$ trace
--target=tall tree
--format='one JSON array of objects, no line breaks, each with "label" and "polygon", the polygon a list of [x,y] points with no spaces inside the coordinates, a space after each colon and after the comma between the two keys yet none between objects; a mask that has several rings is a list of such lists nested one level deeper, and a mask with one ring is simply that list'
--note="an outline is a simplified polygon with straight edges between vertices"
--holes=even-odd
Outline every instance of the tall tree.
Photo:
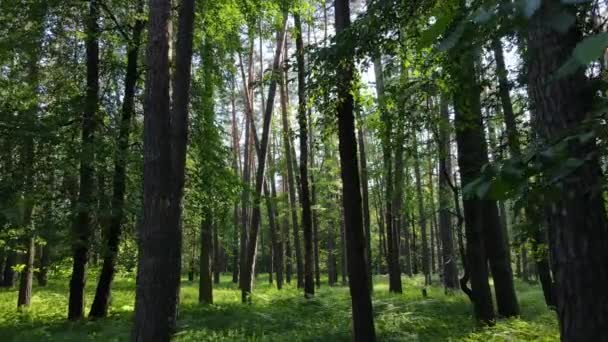
[{"label": "tall tree", "polygon": [[246,262],[246,266],[243,273],[241,273],[242,280],[241,284],[242,302],[249,302],[253,285],[252,283],[255,270],[255,263],[257,251],[257,242],[260,220],[261,218],[259,200],[262,190],[266,165],[266,158],[268,150],[269,133],[273,110],[276,91],[277,76],[279,73],[281,54],[285,41],[287,21],[287,15],[284,13],[282,25],[277,34],[277,42],[273,61],[272,70],[273,77],[269,85],[267,102],[263,119],[263,125],[262,138],[260,144],[260,150],[258,160],[258,167],[256,173],[254,194],[256,197],[252,212],[251,225],[247,245]]},{"label": "tall tree", "polygon": [[[357,157],[357,143],[355,133],[355,120],[353,110],[354,99],[352,95],[354,64],[350,56],[343,55],[338,62],[337,79],[338,98],[337,103],[338,131],[344,217],[345,221],[350,295],[351,297],[353,324],[353,341],[376,341],[373,317],[373,312],[368,278],[369,274],[366,269],[366,254],[364,229],[362,219],[362,208]],[[335,24],[337,36],[350,27],[350,6],[348,0],[335,0]]]},{"label": "tall tree", "polygon": [[440,102],[440,113],[438,146],[439,156],[439,185],[438,189],[439,205],[439,217],[438,228],[441,239],[442,253],[442,258],[443,282],[446,289],[450,290],[454,290],[458,288],[458,273],[454,248],[453,230],[450,210],[451,196],[451,191],[450,186],[451,182],[451,168],[450,129],[450,123],[448,102],[445,95],[441,95]]},{"label": "tall tree", "polygon": [[[605,290],[608,285],[608,223],[602,191],[603,177],[596,152],[597,148],[595,138],[582,143],[568,145],[567,153],[570,157],[584,159],[583,165],[562,179],[566,194],[553,200],[547,216],[552,269],[555,277],[555,297],[562,341],[588,341],[601,340],[608,336],[608,327],[605,323],[608,319],[608,294]],[[581,27],[583,18],[561,30],[551,24],[552,20],[565,14],[578,19],[576,5],[568,5],[556,0],[544,0],[532,17],[528,32],[529,63],[528,80],[534,106],[535,124],[539,138],[548,145],[580,129],[588,133],[594,129],[583,124],[592,116],[591,106],[595,92],[583,68],[578,68],[573,72],[562,77],[553,77],[569,58],[573,50],[582,39]]]},{"label": "tall tree", "polygon": [[[130,132],[135,109],[135,94],[138,77],[138,60],[142,34],[145,24],[144,19],[138,19],[134,25],[128,46],[126,71],[119,132],[117,138],[117,145],[114,157],[113,191],[111,203],[111,214],[107,230],[103,263],[98,282],[95,295],[89,316],[94,317],[106,317],[111,297],[111,286],[116,269],[116,261],[121,233],[121,226],[124,220],[124,207],[126,187],[126,174]],[[138,0],[138,15],[143,15],[144,1]]]},{"label": "tall tree", "polygon": [[98,39],[99,31],[98,19],[99,15],[99,5],[98,0],[89,0],[89,11],[86,17],[86,65],[87,73],[85,102],[82,120],[82,145],[80,155],[80,185],[78,201],[73,226],[73,265],[70,286],[68,313],[68,319],[73,320],[81,319],[84,314],[84,289],[86,281],[86,266],[88,257],[92,225],[92,211],[94,207],[94,180],[95,132],[98,120],[97,115],[99,103],[99,43]]},{"label": "tall tree", "polygon": [[[168,29],[170,24],[171,0],[150,0],[149,34],[147,59],[148,65],[144,127],[144,218],[139,233],[140,242],[135,309],[135,322],[132,336],[134,341],[169,341],[176,324],[181,266],[181,200],[183,191],[185,158],[187,137],[190,78],[195,2],[191,0],[182,0],[178,12],[178,26],[173,83],[170,87],[169,45],[170,38]],[[170,100],[170,88],[174,96]]]},{"label": "tall tree", "polygon": [[304,56],[304,48],[302,36],[302,27],[300,15],[297,11],[294,15],[294,20],[296,35],[296,54],[298,78],[298,118],[300,133],[300,175],[301,185],[300,200],[302,208],[302,217],[304,241],[304,291],[306,297],[313,296],[315,288],[314,279],[314,269],[313,238],[312,219],[308,170],[308,129],[306,105],[306,83],[305,85],[306,74]]},{"label": "tall tree", "polygon": [[398,242],[396,238],[396,230],[394,226],[392,203],[393,199],[393,188],[392,143],[392,120],[391,115],[385,105],[384,80],[381,57],[374,60],[374,68],[376,80],[376,86],[378,97],[378,104],[380,108],[383,125],[382,138],[382,148],[383,158],[385,194],[384,198],[385,205],[384,220],[386,228],[387,242],[387,262],[389,274],[389,292],[402,293],[401,274],[398,247]]}]

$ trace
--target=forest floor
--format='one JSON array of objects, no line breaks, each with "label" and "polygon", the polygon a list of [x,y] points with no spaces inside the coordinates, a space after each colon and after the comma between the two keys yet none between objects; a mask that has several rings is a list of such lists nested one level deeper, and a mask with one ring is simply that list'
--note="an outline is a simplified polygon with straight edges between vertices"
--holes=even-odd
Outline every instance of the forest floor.
[{"label": "forest floor", "polygon": [[[314,300],[305,300],[296,288],[288,285],[281,291],[269,285],[266,274],[259,276],[254,292],[252,305],[240,304],[240,293],[227,274],[223,276],[222,283],[214,288],[214,305],[202,306],[197,303],[198,290],[196,282],[182,282],[179,328],[174,341],[350,341],[350,304],[348,287],[321,287]],[[378,341],[559,341],[556,316],[545,307],[539,285],[516,283],[522,314],[519,319],[500,320],[493,328],[478,328],[472,320],[472,308],[466,297],[461,294],[446,296],[440,286],[429,288],[427,299],[421,296],[421,278],[404,278],[405,293],[401,295],[389,295],[385,276],[375,277],[373,300]],[[110,317],[102,320],[66,321],[68,282],[67,278],[62,280],[52,280],[46,288],[35,287],[31,308],[20,312],[16,311],[17,289],[0,290],[0,342],[20,341],[128,341],[134,302],[135,279],[120,278],[115,281]],[[87,286],[87,303],[91,303],[96,278],[90,277]]]}]

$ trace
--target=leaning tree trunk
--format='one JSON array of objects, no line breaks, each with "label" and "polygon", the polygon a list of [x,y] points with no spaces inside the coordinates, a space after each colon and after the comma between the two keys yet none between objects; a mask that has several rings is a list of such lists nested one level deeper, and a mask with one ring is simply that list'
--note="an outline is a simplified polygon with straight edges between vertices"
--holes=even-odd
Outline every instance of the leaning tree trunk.
[{"label": "leaning tree trunk", "polygon": [[[287,21],[287,16],[285,13],[281,30],[277,35],[277,44],[274,57],[272,71],[274,76],[269,86],[267,101],[263,121],[262,139],[260,143],[260,150],[258,160],[258,166],[256,174],[254,194],[259,199],[262,192],[268,147],[269,135],[275,96],[276,92],[276,77],[279,73],[279,64],[283,45],[285,41]],[[242,280],[241,284],[242,302],[249,302],[253,285],[252,280],[255,269],[255,263],[257,251],[257,242],[260,220],[261,218],[259,201],[253,206],[250,231],[247,244],[246,265],[244,271],[241,275]]]},{"label": "leaning tree trunk", "polygon": [[[141,35],[145,25],[144,20],[138,20],[134,26],[127,56],[127,67],[125,79],[124,98],[123,97],[121,123],[117,140],[117,148],[115,152],[112,202],[111,215],[107,232],[105,252],[103,263],[93,303],[89,315],[91,317],[106,317],[111,297],[111,285],[116,271],[115,267],[121,232],[121,227],[124,217],[124,205],[126,185],[126,171],[129,148],[129,140],[132,119],[135,108],[135,93],[138,76],[138,60]],[[142,14],[144,5],[143,0],[138,3],[138,12]]]},{"label": "leaning tree trunk", "polygon": [[99,102],[99,44],[98,40],[99,30],[98,22],[99,12],[99,5],[97,0],[89,0],[89,12],[86,18],[86,58],[87,74],[85,104],[82,120],[82,148],[80,158],[80,185],[78,203],[72,229],[73,269],[70,284],[68,311],[68,319],[73,320],[81,319],[84,314],[84,290],[86,279],[86,268],[91,234],[92,218],[92,208],[94,208],[94,156],[95,152],[94,135],[97,123],[97,113]]},{"label": "leaning tree trunk", "polygon": [[[598,150],[595,138],[569,144],[567,152],[569,157],[583,159],[584,163],[573,172],[563,177],[561,181],[566,193],[552,201],[547,216],[552,269],[555,277],[555,297],[562,341],[601,341],[608,336],[608,264],[608,224],[602,190],[603,178],[597,155]],[[565,12],[575,17],[577,8],[571,5],[562,5],[558,0],[544,0],[532,18],[528,32],[529,54],[529,65],[528,76],[535,116],[535,126],[540,139],[547,143],[553,143],[570,134],[591,132],[594,128],[586,125],[586,121],[593,116],[592,105],[595,91],[586,76],[584,68],[579,68],[569,74],[557,77],[558,69],[568,61],[573,50],[582,39],[582,22],[573,23],[566,31],[559,31],[550,24],[555,16]]]},{"label": "leaning tree trunk", "polygon": [[[342,56],[337,72],[337,79],[338,99],[337,104],[338,130],[343,202],[349,278],[349,284],[352,308],[353,332],[353,341],[375,341],[376,337],[373,319],[373,313],[366,261],[365,235],[362,219],[362,208],[357,157],[357,143],[355,133],[355,120],[353,112],[353,100],[352,87],[354,68],[354,64],[351,56]],[[349,0],[335,0],[335,26],[337,35],[350,27],[350,13]]]},{"label": "leaning tree trunk", "polygon": [[[135,320],[132,336],[133,341],[168,341],[175,328],[179,295],[179,285],[181,269],[181,201],[183,193],[185,158],[188,128],[188,113],[195,0],[182,0],[178,13],[178,27],[173,82],[170,87],[169,38],[168,28],[170,24],[171,0],[149,0],[149,31],[147,64],[146,101],[144,123],[144,218],[139,230],[140,242],[135,307]],[[173,100],[169,99],[172,88]]]}]

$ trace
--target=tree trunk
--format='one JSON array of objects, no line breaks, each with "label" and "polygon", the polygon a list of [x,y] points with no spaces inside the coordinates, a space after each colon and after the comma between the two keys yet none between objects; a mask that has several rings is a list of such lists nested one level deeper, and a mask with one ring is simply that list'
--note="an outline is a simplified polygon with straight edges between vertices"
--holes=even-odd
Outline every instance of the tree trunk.
[{"label": "tree trunk", "polygon": [[[555,297],[562,341],[599,341],[608,336],[608,294],[605,290],[608,286],[608,223],[602,191],[603,177],[598,161],[596,140],[592,138],[589,142],[573,143],[568,146],[568,156],[584,159],[584,164],[561,180],[567,194],[552,200],[546,216],[549,229],[549,242],[552,268],[555,279]],[[555,16],[565,12],[575,17],[576,6],[562,5],[558,0],[544,0],[532,18],[528,32],[529,52],[529,64],[528,79],[535,111],[535,126],[541,140],[546,143],[553,143],[565,135],[591,131],[591,127],[582,124],[593,115],[592,106],[595,92],[585,74],[584,67],[562,77],[554,77],[558,69],[570,59],[572,51],[582,39],[581,22],[573,23],[564,33],[554,29],[550,22]]]},{"label": "tree trunk", "polygon": [[289,123],[287,114],[286,73],[282,71],[281,75],[280,86],[281,114],[283,134],[283,152],[285,157],[286,163],[288,187],[288,194],[289,206],[291,217],[291,226],[293,230],[294,246],[296,261],[297,284],[298,288],[304,287],[304,269],[303,265],[300,239],[296,197],[296,183],[294,171],[294,160],[295,156],[292,152]]},{"label": "tree trunk", "polygon": [[[245,272],[241,274],[242,280],[242,302],[249,302],[252,289],[252,276],[255,270],[255,264],[257,248],[257,242],[260,220],[260,206],[258,200],[253,207],[250,231],[247,246],[247,255]],[[276,91],[276,78],[273,78],[269,86],[268,95],[263,122],[263,129],[257,168],[254,193],[257,198],[261,196],[266,164],[266,158],[268,147],[270,125]],[[277,44],[273,64],[272,71],[275,76],[279,74],[279,64],[283,45],[285,41],[286,31],[287,15],[284,14],[283,22],[281,31],[277,35]]]},{"label": "tree trunk", "polygon": [[366,261],[369,273],[370,289],[373,292],[372,264],[371,243],[371,227],[370,220],[369,197],[368,175],[367,166],[367,161],[365,149],[365,141],[361,118],[357,130],[357,136],[359,151],[359,166],[361,177],[361,188],[364,229],[366,241]]},{"label": "tree trunk", "polygon": [[450,128],[448,103],[442,95],[440,106],[441,119],[439,123],[439,185],[438,189],[439,193],[439,233],[441,237],[443,281],[446,289],[450,290],[454,290],[458,289],[458,273],[454,245],[452,221],[450,212],[451,192],[449,185],[452,181],[451,174]]},{"label": "tree trunk", "polygon": [[314,266],[313,233],[309,183],[308,174],[308,128],[306,108],[305,78],[306,74],[304,58],[304,49],[302,35],[302,27],[299,12],[294,13],[294,20],[296,36],[296,55],[298,75],[298,118],[300,133],[300,166],[299,164],[301,185],[300,200],[302,208],[302,217],[304,244],[304,293],[307,298],[314,296],[315,287],[314,280]]},{"label": "tree trunk", "polygon": [[213,281],[216,285],[220,283],[221,269],[221,255],[222,249],[219,243],[218,229],[214,226],[212,226],[213,236],[213,257],[212,261],[213,277]]},{"label": "tree trunk", "polygon": [[[122,115],[114,161],[113,191],[111,203],[111,215],[107,229],[106,243],[103,263],[96,290],[95,296],[89,313],[89,317],[106,317],[111,297],[111,286],[115,272],[115,265],[120,241],[121,227],[124,217],[124,201],[126,186],[126,172],[129,149],[129,140],[132,119],[134,115],[135,105],[135,93],[138,76],[138,60],[141,35],[145,25],[144,20],[138,20],[135,24],[128,48],[124,95],[122,106]],[[142,14],[144,5],[142,0],[138,4],[138,14]]]},{"label": "tree trunk", "polygon": [[[483,125],[480,99],[481,89],[476,79],[475,61],[478,60],[473,47],[467,46],[459,48],[453,59],[458,62],[454,65],[453,76],[461,86],[460,90],[454,94],[456,117],[456,123],[460,172],[463,186],[467,184],[479,176],[481,168],[489,162],[488,152]],[[500,222],[496,201],[487,199],[470,199],[465,201],[465,220],[472,225],[468,228],[474,236],[479,231],[486,249],[478,257],[488,258],[494,282],[498,312],[502,316],[515,316],[519,314],[519,308],[515,292],[507,238]],[[471,261],[470,266],[472,280],[478,276],[479,269]],[[482,215],[482,217],[471,217],[471,215]],[[485,316],[477,316],[484,321]],[[473,294],[479,293],[473,288]],[[482,270],[481,277],[485,276]]]},{"label": "tree trunk", "polygon": [[213,304],[213,295],[212,290],[213,286],[212,281],[212,264],[217,261],[212,259],[213,248],[217,246],[212,246],[212,242],[214,226],[212,210],[204,209],[203,212],[203,216],[201,220],[201,241],[200,264],[199,291],[198,302],[204,304]]},{"label": "tree trunk", "polygon": [[[274,267],[276,274],[277,289],[282,289],[283,285],[283,267],[284,262],[283,241],[280,227],[278,223],[278,214],[275,204],[277,199],[274,170],[269,177],[268,181],[270,182],[271,190],[271,204],[273,207],[274,225],[271,225],[271,234],[273,249],[273,255]],[[270,169],[274,169],[273,164],[274,152],[269,158],[269,163]]]},{"label": "tree trunk", "polygon": [[[344,213],[346,247],[348,263],[349,284],[352,308],[353,330],[353,341],[364,341],[371,342],[376,340],[373,318],[373,313],[366,260],[365,236],[362,218],[362,207],[357,157],[357,143],[355,133],[355,119],[353,113],[353,99],[352,88],[354,64],[350,56],[343,56],[337,71],[337,108],[340,162],[342,185],[342,197]],[[349,0],[335,0],[335,28],[338,35],[350,27],[350,13]]]},{"label": "tree trunk", "polygon": [[[186,145],[188,137],[188,112],[195,5],[194,0],[182,0],[178,13],[178,27],[173,82],[170,86],[169,37],[168,29],[170,25],[171,1],[150,0],[149,31],[147,65],[148,69],[144,123],[144,218],[139,233],[140,243],[135,308],[135,321],[132,338],[135,342],[146,341],[168,341],[175,328],[179,295],[179,286],[181,270],[181,203],[183,192]],[[170,100],[170,88],[174,96]]]},{"label": "tree trunk", "polygon": [[394,225],[392,204],[393,198],[392,158],[392,150],[391,146],[392,142],[392,122],[390,114],[385,107],[384,98],[384,85],[383,72],[380,58],[374,59],[374,66],[376,81],[376,88],[378,96],[378,101],[381,112],[382,120],[384,127],[382,138],[383,159],[385,183],[385,218],[384,220],[386,228],[387,242],[387,263],[389,274],[389,291],[395,293],[402,293],[402,287],[400,275],[401,274],[399,262],[398,247]]},{"label": "tree trunk", "polygon": [[86,60],[87,72],[85,105],[82,118],[82,148],[80,158],[80,185],[78,203],[72,228],[73,234],[72,240],[73,262],[72,274],[70,284],[68,311],[68,319],[73,320],[81,319],[84,314],[84,289],[86,281],[86,266],[89,249],[92,221],[92,212],[94,205],[94,176],[95,134],[97,119],[99,84],[99,44],[98,39],[99,29],[98,25],[99,9],[98,0],[89,0],[89,12],[86,18]]},{"label": "tree trunk", "polygon": [[426,219],[426,213],[424,207],[424,199],[422,193],[422,185],[418,147],[416,133],[413,136],[414,141],[413,145],[414,151],[414,168],[416,187],[416,194],[418,205],[418,210],[420,230],[422,249],[422,271],[425,277],[425,286],[431,284],[430,263],[430,254],[428,242]]}]

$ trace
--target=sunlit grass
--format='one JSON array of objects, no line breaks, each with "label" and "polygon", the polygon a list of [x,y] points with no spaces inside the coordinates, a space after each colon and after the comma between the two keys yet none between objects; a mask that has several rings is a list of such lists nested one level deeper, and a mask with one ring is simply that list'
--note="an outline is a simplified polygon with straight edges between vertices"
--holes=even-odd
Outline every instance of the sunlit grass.
[{"label": "sunlit grass", "polygon": [[[239,291],[226,274],[214,291],[214,305],[204,306],[198,304],[197,282],[183,281],[182,286],[179,326],[175,341],[350,341],[350,299],[347,287],[322,287],[313,300],[305,300],[293,283],[280,291],[268,284],[266,275],[259,275],[251,305],[241,305]],[[375,280],[373,300],[377,333],[380,341],[559,341],[554,313],[545,308],[540,288],[536,285],[517,283],[518,294],[522,311],[522,318],[502,320],[493,328],[478,328],[473,320],[471,306],[466,297],[460,294],[446,295],[440,286],[429,287],[427,299],[421,296],[422,278],[404,279],[404,293],[400,295],[389,294],[385,276],[378,276]],[[66,322],[68,279],[55,279],[45,288],[35,287],[31,308],[20,312],[16,310],[17,289],[0,291],[0,341],[128,341],[133,312],[135,283],[133,279],[121,277],[115,281],[110,318],[94,321]],[[91,277],[87,286],[87,304],[91,303],[95,284]]]}]

